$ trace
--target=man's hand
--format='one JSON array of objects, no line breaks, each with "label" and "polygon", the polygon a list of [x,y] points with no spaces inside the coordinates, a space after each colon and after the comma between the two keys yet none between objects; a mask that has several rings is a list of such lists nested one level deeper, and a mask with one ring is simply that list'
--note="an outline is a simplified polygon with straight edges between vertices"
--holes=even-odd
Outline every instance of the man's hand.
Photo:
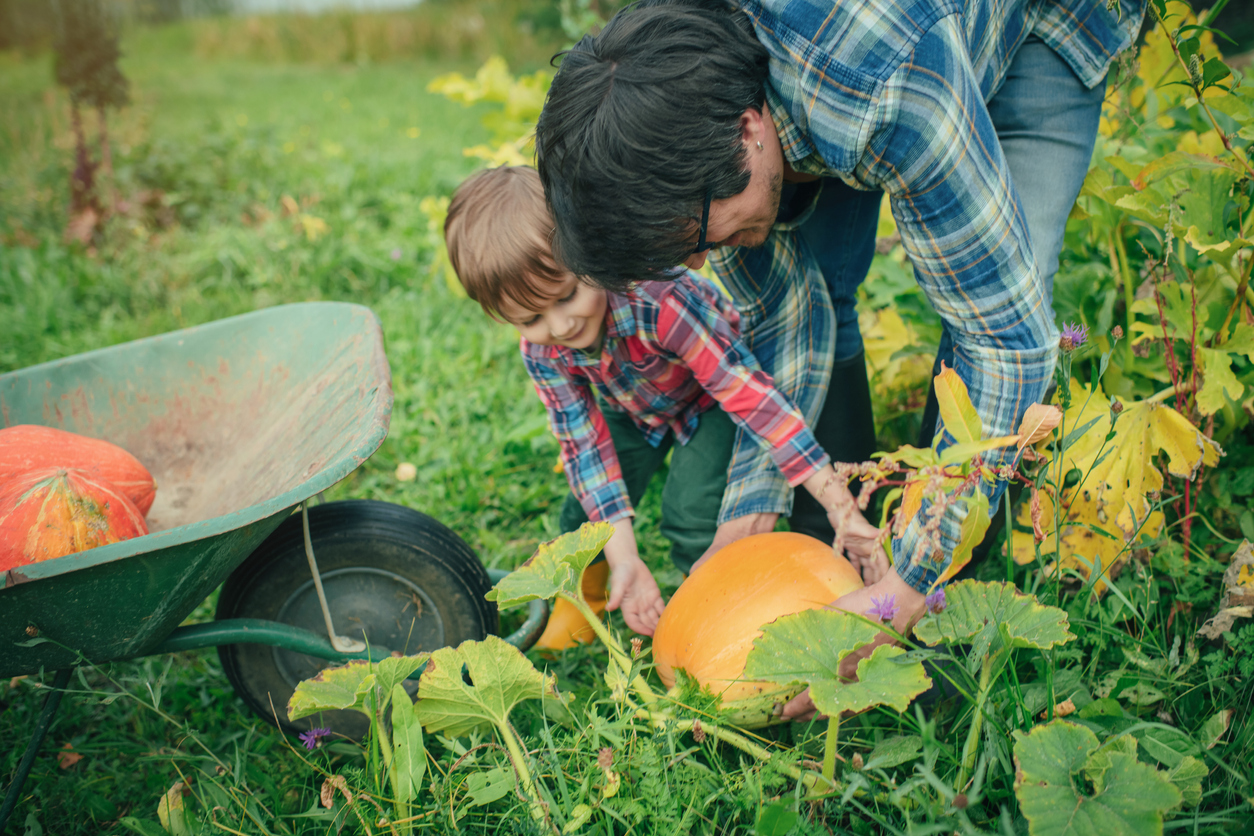
[{"label": "man's hand", "polygon": [[726,545],[750,535],[773,531],[780,515],[769,513],[758,513],[739,517],[718,526],[714,539],[711,545],[693,565],[690,574]]},{"label": "man's hand", "polygon": [[[926,611],[926,600],[924,594],[915,590],[904,582],[894,569],[890,569],[883,579],[876,583],[850,593],[833,602],[829,607],[856,613],[865,613],[872,605],[871,597],[894,596],[899,610],[893,620],[892,628],[905,636],[917,621]],[[857,649],[842,660],[838,673],[843,679],[850,680],[856,679],[856,670],[858,662],[869,656],[877,646],[895,641],[889,634],[881,632],[874,641]],[[815,708],[807,690],[791,700],[783,707],[782,716],[786,719],[796,721],[807,720],[815,716]]]},{"label": "man's hand", "polygon": [[636,559],[611,568],[610,595],[606,610],[612,611],[621,608],[624,619],[630,629],[643,635],[652,636],[664,608],[661,594],[654,578],[642,560]]},{"label": "man's hand", "polygon": [[[871,585],[885,577],[891,566],[880,541],[882,532],[866,520],[855,505],[847,509],[848,518],[845,524],[843,543],[844,555],[860,573],[865,584]],[[837,509],[829,512],[829,520],[835,529],[839,530],[841,514]]]}]

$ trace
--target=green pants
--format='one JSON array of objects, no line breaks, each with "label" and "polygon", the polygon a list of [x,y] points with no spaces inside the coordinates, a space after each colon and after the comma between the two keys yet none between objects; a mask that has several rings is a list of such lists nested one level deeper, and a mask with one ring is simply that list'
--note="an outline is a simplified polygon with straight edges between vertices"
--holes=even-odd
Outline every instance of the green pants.
[{"label": "green pants", "polygon": [[[668,433],[657,449],[651,446],[627,414],[610,410],[603,410],[620,464],[624,481],[633,507],[638,504],[655,472],[661,467],[668,452],[674,449],[662,497],[662,534],[672,542],[671,559],[685,575],[710,545],[714,539],[737,427],[723,410],[716,406],[701,414],[697,430],[686,445],[674,445],[674,433]],[[558,522],[563,533],[575,530],[589,518],[572,492],[567,496]]]}]

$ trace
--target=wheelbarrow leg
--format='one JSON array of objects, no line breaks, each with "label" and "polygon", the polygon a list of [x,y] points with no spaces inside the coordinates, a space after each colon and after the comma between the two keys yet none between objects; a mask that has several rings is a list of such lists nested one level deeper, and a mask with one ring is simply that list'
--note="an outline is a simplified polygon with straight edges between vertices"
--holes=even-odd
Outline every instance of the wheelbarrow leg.
[{"label": "wheelbarrow leg", "polygon": [[15,807],[22,788],[54,717],[72,672],[73,668],[65,668],[57,671],[52,688],[46,699],[29,744],[6,793],[0,812],[0,833],[5,832],[5,827]]}]

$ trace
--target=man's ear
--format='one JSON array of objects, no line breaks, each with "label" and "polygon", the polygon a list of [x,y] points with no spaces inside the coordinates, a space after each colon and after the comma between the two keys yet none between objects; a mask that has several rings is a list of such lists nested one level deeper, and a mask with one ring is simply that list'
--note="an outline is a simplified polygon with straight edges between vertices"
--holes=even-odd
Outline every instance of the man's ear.
[{"label": "man's ear", "polygon": [[767,126],[765,115],[767,105],[764,101],[761,109],[747,108],[742,114],[739,121],[742,141],[746,147],[751,148],[765,141]]}]

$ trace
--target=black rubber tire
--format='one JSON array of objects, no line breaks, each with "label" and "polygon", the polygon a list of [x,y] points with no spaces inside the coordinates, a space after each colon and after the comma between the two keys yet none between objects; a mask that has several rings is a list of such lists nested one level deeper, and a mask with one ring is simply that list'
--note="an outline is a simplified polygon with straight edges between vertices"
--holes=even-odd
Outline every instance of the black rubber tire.
[{"label": "black rubber tire", "polygon": [[[349,500],[318,505],[309,509],[311,539],[336,631],[350,638],[368,640],[371,646],[409,654],[481,639],[498,630],[497,606],[483,597],[493,586],[473,550],[456,533],[429,516],[403,506],[371,500]],[[217,619],[256,618],[292,624],[325,636],[325,628],[305,553],[301,516],[298,512],[281,524],[231,575],[222,588],[216,612]],[[217,648],[225,673],[238,695],[260,716],[290,733],[323,726],[355,739],[363,738],[369,726],[364,716],[354,711],[328,712],[292,722],[286,719],[286,706],[298,682],[335,663],[261,644],[237,644]],[[414,692],[417,682],[406,685]]]}]

